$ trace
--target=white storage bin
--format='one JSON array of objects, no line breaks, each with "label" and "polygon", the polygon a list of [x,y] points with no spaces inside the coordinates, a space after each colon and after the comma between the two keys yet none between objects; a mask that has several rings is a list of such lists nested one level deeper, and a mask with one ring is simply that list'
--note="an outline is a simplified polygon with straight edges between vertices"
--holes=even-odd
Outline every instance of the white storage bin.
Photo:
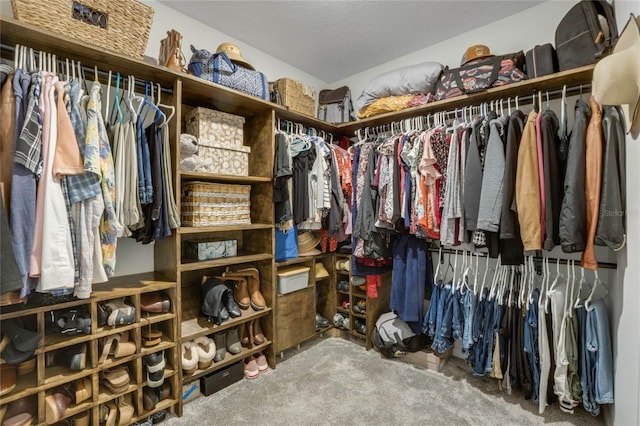
[{"label": "white storage bin", "polygon": [[295,267],[279,269],[278,274],[278,293],[285,294],[293,292],[308,287],[310,267],[297,266]]}]

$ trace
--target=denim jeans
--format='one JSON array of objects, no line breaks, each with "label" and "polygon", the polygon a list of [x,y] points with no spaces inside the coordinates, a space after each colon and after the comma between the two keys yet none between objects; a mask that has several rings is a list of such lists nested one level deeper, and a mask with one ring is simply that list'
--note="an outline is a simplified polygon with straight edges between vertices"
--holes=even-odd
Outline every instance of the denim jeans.
[{"label": "denim jeans", "polygon": [[449,282],[440,291],[437,307],[436,314],[435,333],[432,345],[432,349],[437,352],[442,353],[446,351],[453,343],[453,339],[451,337],[451,324],[453,313],[453,309],[451,303],[452,295],[451,288],[453,283]]},{"label": "denim jeans", "polygon": [[529,308],[526,314],[526,318],[524,326],[524,350],[528,355],[532,378],[533,383],[532,394],[532,400],[534,404],[538,404],[539,400],[539,392],[540,370],[538,346],[538,308],[539,290],[535,288],[532,294],[533,302],[529,304]]},{"label": "denim jeans", "polygon": [[474,315],[476,308],[476,298],[472,291],[468,290],[461,296],[462,313],[464,323],[463,326],[463,332],[462,341],[464,354],[468,354],[468,352],[472,347],[474,343],[472,332]]},{"label": "denim jeans", "polygon": [[594,416],[600,415],[600,406],[595,400],[594,392],[595,388],[594,383],[594,370],[596,354],[592,351],[588,350],[587,343],[591,333],[587,336],[588,320],[588,313],[584,307],[580,307],[576,311],[578,318],[578,333],[580,365],[580,373],[582,392],[582,403],[585,410],[589,412]]},{"label": "denim jeans", "polygon": [[433,283],[432,288],[432,292],[428,310],[425,316],[423,323],[422,333],[432,337],[435,335],[436,328],[437,314],[437,309],[439,301],[442,284],[443,284],[441,279],[437,283]]},{"label": "denim jeans", "polygon": [[594,362],[592,366],[594,375],[594,397],[597,404],[610,404],[614,402],[613,387],[613,369],[610,334],[606,307],[604,301],[600,299],[590,305],[594,308],[587,312],[586,343],[584,347],[588,352],[592,353]]}]

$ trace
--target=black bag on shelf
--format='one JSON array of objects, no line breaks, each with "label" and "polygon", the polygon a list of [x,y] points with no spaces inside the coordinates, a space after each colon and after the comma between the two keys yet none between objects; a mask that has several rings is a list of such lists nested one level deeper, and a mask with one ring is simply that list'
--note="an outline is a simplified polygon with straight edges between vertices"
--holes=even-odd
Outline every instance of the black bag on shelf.
[{"label": "black bag on shelf", "polygon": [[556,29],[555,36],[555,44],[558,60],[559,70],[562,71],[594,63],[599,59],[609,53],[618,37],[617,27],[613,7],[605,0],[582,0],[572,7],[562,19]]},{"label": "black bag on shelf", "polygon": [[527,51],[526,55],[526,69],[528,78],[530,79],[547,75],[552,74],[558,71],[558,64],[556,52],[552,44],[548,42],[547,44],[534,46],[531,50]]}]

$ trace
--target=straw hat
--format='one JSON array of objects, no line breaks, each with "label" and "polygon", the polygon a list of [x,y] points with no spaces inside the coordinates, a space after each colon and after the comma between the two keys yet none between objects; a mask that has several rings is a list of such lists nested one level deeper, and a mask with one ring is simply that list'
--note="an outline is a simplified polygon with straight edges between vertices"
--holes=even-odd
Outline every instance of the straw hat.
[{"label": "straw hat", "polygon": [[315,262],[315,277],[316,279],[325,278],[329,277],[329,273],[323,263],[319,262]]},{"label": "straw hat", "polygon": [[256,69],[244,59],[238,46],[230,42],[226,42],[219,45],[215,53],[224,52],[228,56],[231,61],[240,65],[245,68],[252,70]]},{"label": "straw hat", "polygon": [[627,123],[627,131],[631,133],[634,138],[640,134],[640,46],[640,18],[631,14],[630,18],[620,36],[612,54],[601,60],[594,69],[593,76],[593,94],[600,103],[607,105],[622,105]]},{"label": "straw hat", "polygon": [[496,56],[491,53],[489,47],[485,45],[481,45],[477,44],[479,45],[474,45],[467,48],[461,60],[461,66],[466,64],[471,61],[482,58]]},{"label": "straw hat", "polygon": [[298,235],[298,256],[312,256],[321,254],[321,252],[314,248],[320,243],[321,239],[318,235],[317,237],[313,232],[300,232]]}]

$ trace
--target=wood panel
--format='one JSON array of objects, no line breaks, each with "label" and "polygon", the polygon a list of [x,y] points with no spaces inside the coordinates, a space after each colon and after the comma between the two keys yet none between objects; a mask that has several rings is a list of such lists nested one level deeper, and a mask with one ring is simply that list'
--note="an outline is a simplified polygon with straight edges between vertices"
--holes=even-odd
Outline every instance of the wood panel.
[{"label": "wood panel", "polygon": [[244,126],[245,134],[244,136],[246,145],[251,147],[249,166],[249,175],[269,178],[270,181],[273,177],[274,151],[274,133],[275,121],[273,111],[267,111],[267,112],[248,118]]},{"label": "wood panel", "polygon": [[314,309],[315,287],[308,287],[291,293],[277,296],[276,334],[275,345],[275,352],[280,352],[300,343],[315,334],[315,313]]}]

